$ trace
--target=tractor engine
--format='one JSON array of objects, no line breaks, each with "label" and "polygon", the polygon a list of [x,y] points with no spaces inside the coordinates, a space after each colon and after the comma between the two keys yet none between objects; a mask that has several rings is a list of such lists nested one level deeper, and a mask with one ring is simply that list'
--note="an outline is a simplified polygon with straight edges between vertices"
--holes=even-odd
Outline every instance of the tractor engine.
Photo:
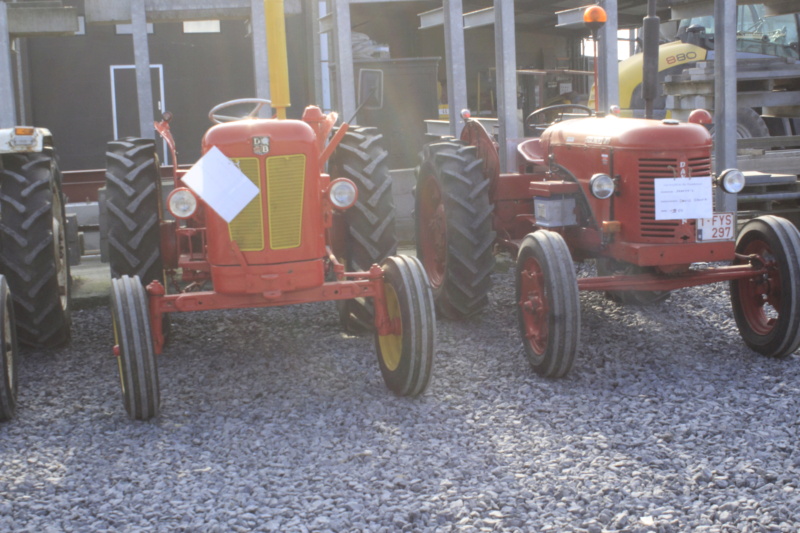
[{"label": "tractor engine", "polygon": [[[561,196],[545,188],[547,196],[537,197],[535,182],[532,186],[536,223],[543,227],[563,227],[567,238],[579,249],[590,247],[621,260],[641,266],[676,264],[674,253],[665,253],[664,245],[692,245],[692,261],[713,261],[731,255],[733,234],[714,236],[698,227],[698,217],[692,215],[699,204],[713,206],[713,188],[711,168],[711,137],[703,126],[671,120],[629,120],[609,117],[578,119],[555,124],[546,130],[538,140],[540,153],[546,154],[550,170],[546,184],[557,178],[571,183]],[[554,212],[561,213],[558,220],[547,219]],[[674,178],[708,178],[700,180],[678,180]],[[727,227],[733,228],[733,214],[728,214],[731,218]]]},{"label": "tractor engine", "polygon": [[323,222],[323,191],[330,179],[319,170],[319,150],[314,131],[306,122],[291,120],[247,120],[220,124],[211,128],[203,138],[203,154],[214,146],[231,160],[258,189],[258,194],[229,224],[211,209],[206,209],[207,257],[215,290],[222,293],[264,293],[295,290],[321,285],[325,275],[325,230]]}]

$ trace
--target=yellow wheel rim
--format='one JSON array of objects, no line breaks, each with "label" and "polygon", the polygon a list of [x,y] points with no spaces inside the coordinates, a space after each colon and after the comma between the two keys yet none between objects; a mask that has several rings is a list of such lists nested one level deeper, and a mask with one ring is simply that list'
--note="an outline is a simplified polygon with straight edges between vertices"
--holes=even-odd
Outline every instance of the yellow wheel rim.
[{"label": "yellow wheel rim", "polygon": [[[400,364],[402,352],[402,326],[400,331],[395,334],[379,335],[379,344],[381,357],[388,370],[395,371]],[[400,306],[398,300],[397,295],[393,287],[386,282],[384,291],[388,316],[391,322],[396,322],[400,323],[401,317]]]}]

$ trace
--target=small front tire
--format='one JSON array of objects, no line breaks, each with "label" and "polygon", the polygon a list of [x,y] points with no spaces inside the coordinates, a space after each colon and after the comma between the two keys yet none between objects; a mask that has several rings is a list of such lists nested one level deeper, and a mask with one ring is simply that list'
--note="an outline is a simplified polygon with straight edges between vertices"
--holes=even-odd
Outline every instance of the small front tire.
[{"label": "small front tire", "polygon": [[540,230],[525,236],[519,251],[516,266],[516,295],[518,324],[527,359],[534,371],[545,377],[557,378],[565,376],[572,368],[578,348],[580,331],[580,305],[577,279],[569,248],[561,235],[547,230]]},{"label": "small front tire", "polygon": [[147,295],[138,276],[131,277],[125,275],[112,279],[112,315],[116,347],[115,351],[118,361],[122,394],[126,410],[132,420],[148,420],[158,416],[160,408],[160,396],[158,375],[153,346],[149,316]]},{"label": "small front tire", "polygon": [[387,258],[381,265],[384,272],[384,292],[389,320],[393,322],[393,332],[382,336],[376,331],[375,342],[381,373],[388,388],[400,396],[416,397],[424,392],[430,381],[435,350],[436,324],[433,298],[430,283],[424,269],[418,259],[408,256],[393,256]]},{"label": "small front tire", "polygon": [[785,359],[800,346],[800,231],[784,218],[768,215],[749,220],[743,227],[736,242],[736,254],[742,256],[756,254],[767,262],[767,273],[763,276],[747,279],[730,281],[731,301],[736,322],[745,344],[753,350],[768,357]]}]

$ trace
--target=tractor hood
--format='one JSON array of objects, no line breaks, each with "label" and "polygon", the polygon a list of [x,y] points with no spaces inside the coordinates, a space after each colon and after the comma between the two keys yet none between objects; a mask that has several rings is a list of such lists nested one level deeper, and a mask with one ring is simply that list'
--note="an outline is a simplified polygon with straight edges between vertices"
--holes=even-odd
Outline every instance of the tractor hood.
[{"label": "tractor hood", "polygon": [[668,150],[672,149],[710,147],[712,143],[710,135],[703,126],[689,123],[680,123],[674,120],[621,119],[614,116],[573,119],[555,124],[542,133],[541,142],[544,153],[548,153],[552,147],[559,146],[607,147],[640,150]]}]

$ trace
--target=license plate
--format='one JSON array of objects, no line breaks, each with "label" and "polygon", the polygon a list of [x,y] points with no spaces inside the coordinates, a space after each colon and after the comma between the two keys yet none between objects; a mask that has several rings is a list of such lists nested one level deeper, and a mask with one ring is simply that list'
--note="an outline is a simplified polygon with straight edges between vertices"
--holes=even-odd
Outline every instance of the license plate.
[{"label": "license plate", "polygon": [[735,213],[716,213],[711,218],[697,219],[697,232],[696,237],[698,242],[721,241],[733,240],[735,237]]}]

